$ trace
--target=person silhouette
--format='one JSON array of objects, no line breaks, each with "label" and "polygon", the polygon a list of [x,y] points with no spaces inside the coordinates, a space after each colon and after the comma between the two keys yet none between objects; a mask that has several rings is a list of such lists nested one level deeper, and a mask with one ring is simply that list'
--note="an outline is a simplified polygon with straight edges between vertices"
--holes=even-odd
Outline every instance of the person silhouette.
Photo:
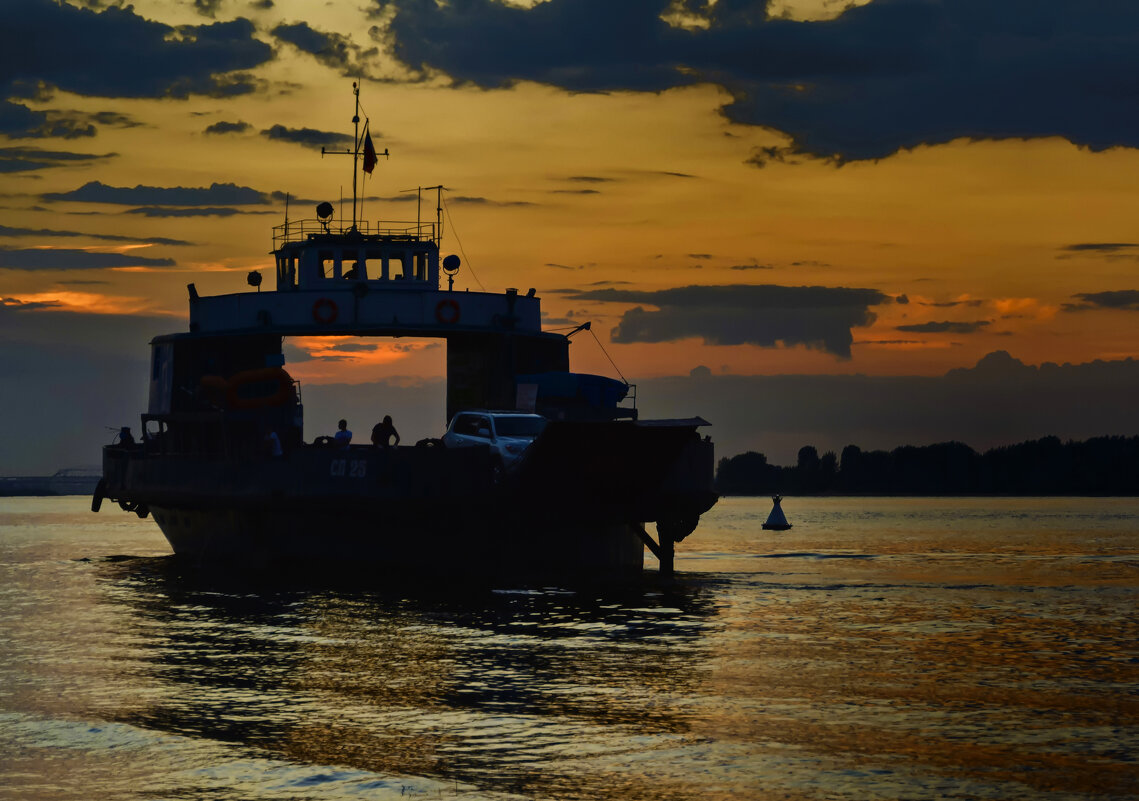
[{"label": "person silhouette", "polygon": [[338,430],[334,436],[334,442],[337,447],[344,448],[348,447],[352,438],[352,432],[347,429],[347,420],[341,419],[338,424]]},{"label": "person silhouette", "polygon": [[[372,444],[377,447],[386,448],[398,446],[400,441],[400,436],[394,425],[390,415],[385,415],[382,421],[374,426],[371,435]],[[390,442],[392,437],[394,437],[394,443]]]}]

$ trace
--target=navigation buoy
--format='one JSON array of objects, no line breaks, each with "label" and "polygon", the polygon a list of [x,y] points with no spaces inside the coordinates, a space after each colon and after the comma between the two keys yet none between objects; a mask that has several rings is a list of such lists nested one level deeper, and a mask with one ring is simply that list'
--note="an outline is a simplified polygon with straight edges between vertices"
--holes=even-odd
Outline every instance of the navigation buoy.
[{"label": "navigation buoy", "polygon": [[781,507],[782,496],[777,495],[772,497],[773,507],[766,521],[761,527],[765,530],[769,530],[782,531],[790,529],[792,525],[788,523],[785,515]]}]

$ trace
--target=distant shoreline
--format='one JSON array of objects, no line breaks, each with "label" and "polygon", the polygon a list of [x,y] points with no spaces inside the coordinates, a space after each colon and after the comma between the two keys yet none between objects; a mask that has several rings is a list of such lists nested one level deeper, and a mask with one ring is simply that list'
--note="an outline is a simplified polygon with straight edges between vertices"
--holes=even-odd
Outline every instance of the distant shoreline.
[{"label": "distant shoreline", "polygon": [[31,497],[92,495],[99,480],[100,476],[67,476],[53,475],[51,476],[22,476],[0,477],[0,497]]},{"label": "distant shoreline", "polygon": [[856,445],[845,446],[840,456],[832,451],[820,455],[812,445],[800,449],[796,466],[771,465],[763,454],[754,451],[719,460],[714,486],[721,495],[761,496],[770,494],[925,497],[1139,497],[1139,436],[1104,436],[1082,441],[1063,441],[1053,436],[978,453],[965,444],[951,441],[922,446],[901,446],[891,451],[864,451]]},{"label": "distant shoreline", "polygon": [[920,498],[1138,498],[1139,493],[1133,492],[1110,493],[1106,492],[1019,492],[1015,493],[999,492],[916,492],[882,491],[878,492],[862,491],[812,492],[795,492],[720,493],[720,498],[761,498],[779,496],[783,498]]}]

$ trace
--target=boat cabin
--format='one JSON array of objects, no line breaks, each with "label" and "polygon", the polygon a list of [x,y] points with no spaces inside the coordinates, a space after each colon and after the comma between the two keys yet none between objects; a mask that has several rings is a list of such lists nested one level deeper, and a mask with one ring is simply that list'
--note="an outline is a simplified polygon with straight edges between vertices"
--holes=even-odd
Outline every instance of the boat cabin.
[{"label": "boat cabin", "polygon": [[438,290],[440,274],[439,251],[432,226],[418,224],[410,228],[377,230],[373,233],[356,229],[343,233],[329,233],[325,227],[313,232],[312,227],[319,221],[307,221],[282,226],[275,230],[276,287],[278,291],[333,290],[347,282],[365,282],[366,287],[379,289]]}]

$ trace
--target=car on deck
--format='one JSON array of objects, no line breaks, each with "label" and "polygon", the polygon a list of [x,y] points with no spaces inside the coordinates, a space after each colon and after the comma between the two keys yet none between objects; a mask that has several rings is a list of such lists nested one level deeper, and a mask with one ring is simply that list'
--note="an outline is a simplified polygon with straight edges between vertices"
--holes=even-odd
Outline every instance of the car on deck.
[{"label": "car on deck", "polygon": [[509,411],[472,410],[456,413],[441,440],[446,447],[461,447],[488,446],[502,469],[508,469],[522,456],[526,449],[547,425],[547,419],[537,414]]}]

